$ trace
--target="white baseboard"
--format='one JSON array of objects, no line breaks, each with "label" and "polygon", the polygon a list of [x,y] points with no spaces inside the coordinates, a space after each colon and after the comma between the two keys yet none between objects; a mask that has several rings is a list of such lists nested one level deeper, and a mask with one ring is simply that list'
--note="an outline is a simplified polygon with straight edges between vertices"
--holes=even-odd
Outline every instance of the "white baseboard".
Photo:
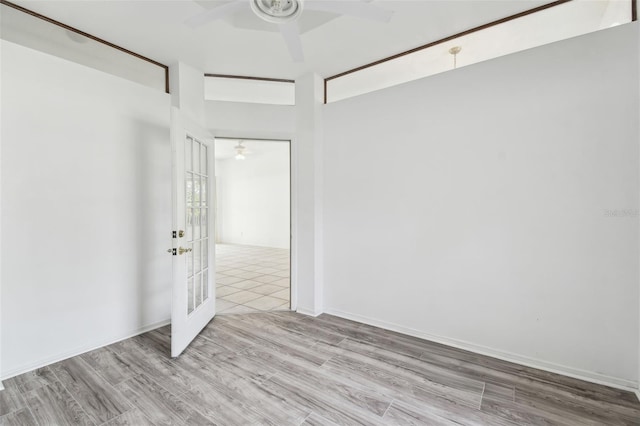
[{"label": "white baseboard", "polygon": [[598,384],[636,393],[640,400],[640,393],[637,382],[570,367],[538,359],[512,353],[460,340],[434,335],[392,323],[333,309],[325,309],[325,313],[400,333],[427,340],[464,350],[518,364]]},{"label": "white baseboard", "polygon": [[323,311],[322,310],[316,311],[309,309],[301,308],[297,308],[296,311],[298,313],[309,316],[316,317],[323,313]]},{"label": "white baseboard", "polygon": [[80,355],[87,352],[136,336],[166,325],[170,324],[170,318],[156,323],[141,327],[121,337],[114,338],[80,347],[70,351],[43,359],[32,363],[26,364],[3,373],[2,377],[0,377],[0,380],[4,380],[36,369],[41,368],[72,357]]}]

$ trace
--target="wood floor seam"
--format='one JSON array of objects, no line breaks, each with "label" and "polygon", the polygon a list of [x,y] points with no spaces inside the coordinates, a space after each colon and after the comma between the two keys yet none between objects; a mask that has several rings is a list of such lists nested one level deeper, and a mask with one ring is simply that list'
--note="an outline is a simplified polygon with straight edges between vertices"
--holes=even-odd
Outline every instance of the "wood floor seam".
[{"label": "wood floor seam", "polygon": [[[84,408],[77,400],[69,391],[53,370],[54,369],[50,369],[52,374],[60,384],[61,386],[66,392],[70,397],[70,398],[74,400],[78,406],[83,412],[87,418],[88,419],[95,425],[95,423],[88,414]],[[36,420],[37,422],[37,417]]]},{"label": "wood floor seam", "polygon": [[2,416],[9,415],[7,414],[12,414],[26,407],[19,407],[21,408],[17,408],[2,414]]},{"label": "wood floor seam", "polygon": [[128,382],[131,382],[135,380],[137,376],[144,376],[146,380],[150,381],[151,382],[156,386],[169,393],[173,395],[174,397],[179,398],[183,395],[189,392],[186,390],[180,393],[177,393],[173,392],[169,389],[168,389],[160,383],[159,383],[152,377],[144,373],[140,373],[123,381],[122,384],[124,384]]},{"label": "wood floor seam", "polygon": [[[87,362],[94,372],[95,374],[101,378],[113,388],[115,389],[116,386],[121,382],[127,380],[133,376],[133,375],[123,378],[120,382],[113,384],[109,381],[107,377],[99,370],[95,368]],[[81,354],[81,359],[85,360],[84,359]]]},{"label": "wood floor seam", "polygon": [[313,413],[313,411],[309,413],[301,422],[298,426],[300,426],[304,424],[311,416]]},{"label": "wood floor seam", "polygon": [[391,399],[391,400],[388,405],[384,412],[381,416],[383,418],[385,417],[390,408],[393,404],[395,400],[396,399]]},{"label": "wood floor seam", "polygon": [[[324,361],[319,367],[322,367],[323,366],[328,362],[336,356],[334,355],[331,356]],[[346,340],[347,339],[346,337],[342,340]],[[314,346],[314,347],[317,346],[317,342]]]},{"label": "wood floor seam", "polygon": [[[23,390],[20,386],[16,384],[16,390],[22,400],[24,405],[24,409],[26,409],[29,413],[29,414],[35,423],[36,426],[46,426],[44,425],[40,425],[40,424],[34,414],[31,407],[27,403]],[[13,412],[16,413],[20,410],[17,410]],[[6,392],[7,388],[5,388]]]},{"label": "wood floor seam", "polygon": [[[200,334],[198,337],[202,338],[211,342],[215,344],[217,344],[216,341],[206,336],[207,335]],[[237,354],[241,354],[255,345],[253,343],[247,348],[243,349],[236,352]]]},{"label": "wood floor seam", "polygon": [[122,413],[115,417],[97,425],[98,426],[103,426],[107,425],[112,422],[113,422],[119,418],[123,417],[131,412],[136,410],[137,409],[133,407],[123,413]]},{"label": "wood floor seam", "polygon": [[[95,369],[90,365],[81,357],[80,356],[80,361],[85,363],[90,370],[97,376],[101,378],[104,382],[104,386],[112,389],[113,391],[117,393],[118,392],[115,386],[110,383],[109,382],[106,378],[104,378],[100,372]],[[136,407],[130,406],[129,409],[115,417],[118,417],[125,413],[130,411],[134,409]],[[105,423],[111,420],[110,418],[109,420],[105,421]]]},{"label": "wood floor seam", "polygon": [[482,402],[484,398],[486,387],[486,382],[484,382],[482,392],[480,398],[479,407],[478,405],[478,410],[481,410],[482,404]]},{"label": "wood floor seam", "polygon": [[262,383],[266,382],[268,381],[277,374],[279,373],[271,373],[273,374],[269,374],[265,377],[266,378],[259,383]]}]

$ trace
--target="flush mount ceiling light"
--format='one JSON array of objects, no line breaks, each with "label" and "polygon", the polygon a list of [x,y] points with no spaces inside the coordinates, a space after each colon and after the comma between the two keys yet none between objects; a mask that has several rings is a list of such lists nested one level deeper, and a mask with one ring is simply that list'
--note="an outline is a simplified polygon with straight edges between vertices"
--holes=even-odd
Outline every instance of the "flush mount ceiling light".
[{"label": "flush mount ceiling light", "polygon": [[302,12],[303,6],[303,0],[251,0],[251,7],[254,13],[260,18],[268,22],[280,24],[296,20]]}]

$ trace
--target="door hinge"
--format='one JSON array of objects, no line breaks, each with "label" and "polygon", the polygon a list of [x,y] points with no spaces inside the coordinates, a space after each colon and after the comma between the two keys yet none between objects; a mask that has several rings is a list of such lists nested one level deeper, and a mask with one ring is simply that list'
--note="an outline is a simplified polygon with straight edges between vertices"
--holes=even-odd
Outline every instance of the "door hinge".
[{"label": "door hinge", "polygon": [[178,249],[174,248],[172,250],[172,255],[175,256],[177,255],[177,250]]},{"label": "door hinge", "polygon": [[172,231],[172,238],[177,238],[177,231]]}]

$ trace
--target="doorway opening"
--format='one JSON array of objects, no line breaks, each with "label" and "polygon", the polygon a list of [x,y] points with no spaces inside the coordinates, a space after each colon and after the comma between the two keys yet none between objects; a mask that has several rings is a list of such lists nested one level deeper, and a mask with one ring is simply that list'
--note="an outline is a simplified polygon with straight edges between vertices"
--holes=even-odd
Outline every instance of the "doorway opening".
[{"label": "doorway opening", "polygon": [[291,306],[291,181],[290,141],[226,138],[215,138],[215,200],[214,213],[215,217],[216,269],[216,313],[221,315],[283,310],[289,310]]}]

